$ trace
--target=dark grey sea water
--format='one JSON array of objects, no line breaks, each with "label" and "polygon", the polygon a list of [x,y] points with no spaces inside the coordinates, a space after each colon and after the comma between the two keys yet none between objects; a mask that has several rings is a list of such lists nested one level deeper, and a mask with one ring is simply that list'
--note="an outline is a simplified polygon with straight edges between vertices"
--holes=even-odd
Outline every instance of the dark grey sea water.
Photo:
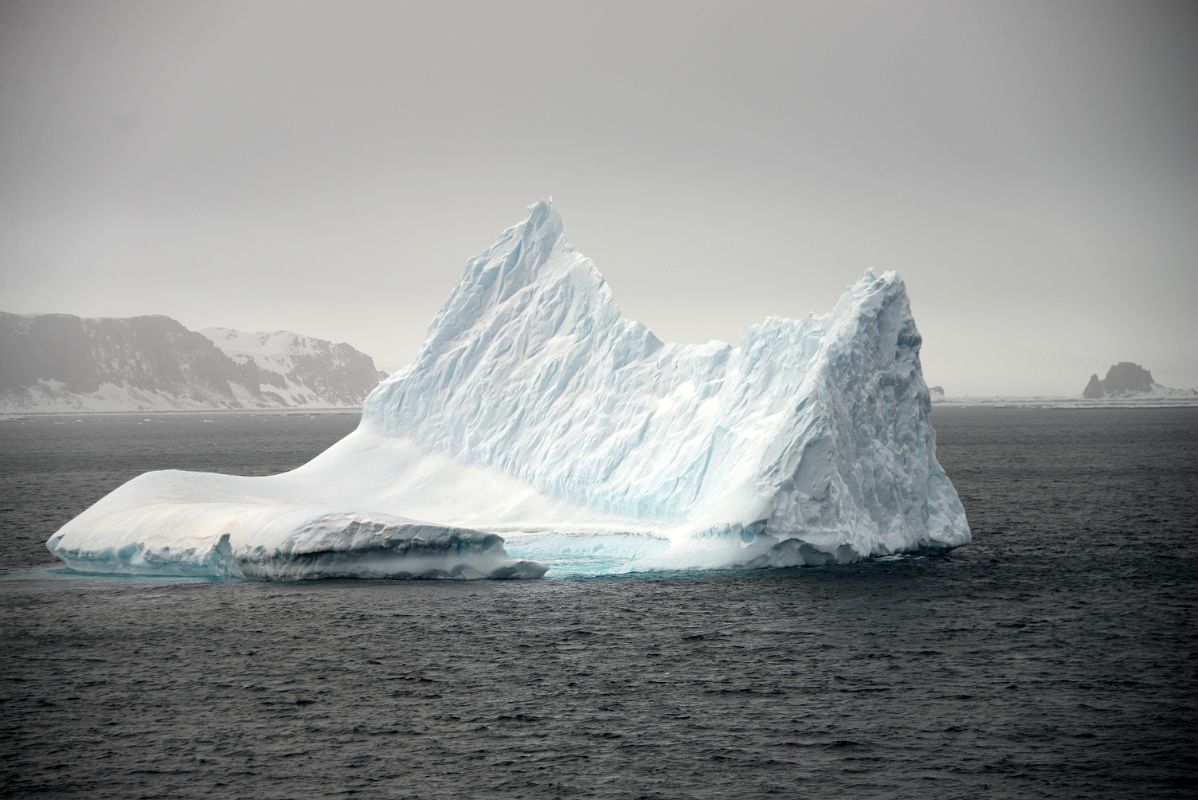
[{"label": "dark grey sea water", "polygon": [[263,584],[63,577],[48,570],[43,542],[57,526],[120,482],[146,469],[174,466],[261,475],[301,463],[355,426],[353,416],[160,416],[0,421],[0,780],[3,796],[286,798],[321,796],[454,798],[459,797],[1193,797],[1198,785],[1198,409],[936,409],[941,459],[964,498],[976,543],[949,555],[813,569],[524,582]]}]

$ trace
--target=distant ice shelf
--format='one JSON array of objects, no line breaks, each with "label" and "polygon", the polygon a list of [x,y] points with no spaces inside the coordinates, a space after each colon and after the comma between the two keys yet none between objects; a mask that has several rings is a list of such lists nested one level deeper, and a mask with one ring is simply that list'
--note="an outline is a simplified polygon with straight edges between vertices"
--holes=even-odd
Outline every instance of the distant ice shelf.
[{"label": "distant ice shelf", "polygon": [[294,472],[264,478],[172,471],[148,472],[115,490],[54,533],[47,546],[73,570],[270,579],[341,577],[531,578],[550,571],[601,574],[642,570],[821,565],[967,544],[971,534],[957,494],[936,458],[929,395],[919,367],[920,341],[903,282],[895,273],[865,273],[825,316],[793,320],[770,318],[746,331],[739,346],[664,344],[643,325],[622,316],[595,265],[567,242],[555,206],[543,200],[487,250],[470,261],[414,361],[382,383],[367,399],[358,430]]}]

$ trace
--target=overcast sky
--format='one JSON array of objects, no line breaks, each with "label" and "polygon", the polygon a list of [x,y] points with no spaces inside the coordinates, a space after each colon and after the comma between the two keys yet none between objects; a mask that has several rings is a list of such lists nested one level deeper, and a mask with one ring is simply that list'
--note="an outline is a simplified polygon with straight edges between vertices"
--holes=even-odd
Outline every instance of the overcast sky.
[{"label": "overcast sky", "polygon": [[288,329],[351,343],[391,370],[412,357],[466,262],[541,197],[555,197],[570,240],[604,272],[623,311],[672,341],[732,340],[761,317],[823,313],[867,267],[903,274],[924,339],[924,376],[955,394],[1074,394],[1115,360],[1140,361],[1165,385],[1198,386],[1198,3],[1120,2],[538,3],[58,2],[0,2],[0,310],[110,316],[163,313],[195,328]]}]

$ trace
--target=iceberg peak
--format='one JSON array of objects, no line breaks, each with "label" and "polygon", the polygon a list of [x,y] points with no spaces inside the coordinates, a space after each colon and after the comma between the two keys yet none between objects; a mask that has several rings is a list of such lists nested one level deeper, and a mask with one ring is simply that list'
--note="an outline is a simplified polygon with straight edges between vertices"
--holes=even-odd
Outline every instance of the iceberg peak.
[{"label": "iceberg peak", "polygon": [[560,215],[552,198],[550,197],[538,201],[527,208],[529,215],[523,225],[529,228],[542,231],[548,236],[555,238],[561,235],[563,231],[563,227]]},{"label": "iceberg peak", "polygon": [[529,207],[529,215],[525,220],[505,230],[496,243],[470,261],[446,303],[433,321],[423,350],[416,362],[423,363],[464,337],[472,337],[475,341],[500,337],[512,329],[517,319],[525,320],[529,313],[540,313],[542,321],[524,327],[531,334],[550,332],[546,317],[554,308],[575,321],[585,316],[612,318],[620,316],[603,278],[590,260],[576,251],[566,239],[560,214],[551,200],[542,200]]}]

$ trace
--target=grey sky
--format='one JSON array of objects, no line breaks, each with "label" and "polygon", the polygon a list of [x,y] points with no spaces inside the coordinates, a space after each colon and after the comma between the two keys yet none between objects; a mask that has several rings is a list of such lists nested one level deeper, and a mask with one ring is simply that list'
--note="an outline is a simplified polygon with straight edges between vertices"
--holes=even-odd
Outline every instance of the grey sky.
[{"label": "grey sky", "polygon": [[924,375],[953,394],[1079,394],[1088,375],[1120,359],[1142,362],[1165,385],[1198,386],[1198,4],[1141,2],[531,3],[390,3],[10,2],[0,3],[0,310],[90,315],[170,314],[191,327],[282,328],[349,342],[394,369],[412,356],[465,263],[542,196],[554,195],[573,243],[598,263],[624,311],[668,340],[738,340],[744,327],[766,316],[822,313],[867,266],[904,274],[924,340]]}]

